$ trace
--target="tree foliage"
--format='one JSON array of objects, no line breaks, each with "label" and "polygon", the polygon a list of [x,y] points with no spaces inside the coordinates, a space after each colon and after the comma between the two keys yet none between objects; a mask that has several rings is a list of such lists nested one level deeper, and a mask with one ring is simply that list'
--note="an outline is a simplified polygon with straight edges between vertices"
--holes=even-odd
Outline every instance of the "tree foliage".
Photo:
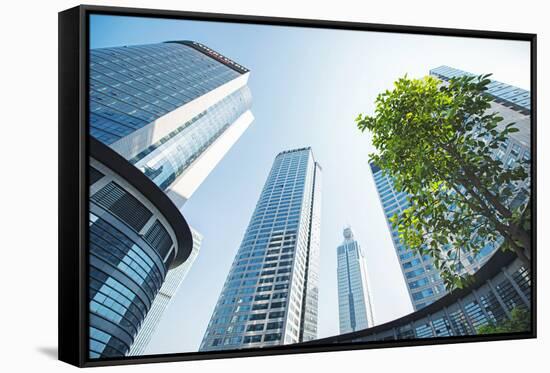
[{"label": "tree foliage", "polygon": [[395,82],[394,88],[377,96],[374,116],[359,115],[356,120],[359,130],[372,133],[372,142],[378,153],[370,155],[371,160],[393,179],[396,189],[408,193],[409,208],[391,219],[405,245],[422,255],[430,254],[448,289],[465,285],[466,276],[461,276],[461,255],[475,255],[486,246],[500,246],[504,249],[513,249],[528,267],[531,247],[530,232],[529,163],[520,160],[513,167],[507,167],[495,155],[497,150],[506,146],[510,134],[519,131],[514,123],[503,123],[503,117],[490,109],[490,100],[485,93],[490,74],[476,77],[461,77],[444,84],[436,78],[411,79],[404,77]]},{"label": "tree foliage", "polygon": [[479,327],[477,330],[477,334],[495,334],[504,333],[527,332],[531,330],[531,316],[529,311],[523,308],[517,307],[511,310],[511,318],[504,321],[500,323],[493,323]]}]

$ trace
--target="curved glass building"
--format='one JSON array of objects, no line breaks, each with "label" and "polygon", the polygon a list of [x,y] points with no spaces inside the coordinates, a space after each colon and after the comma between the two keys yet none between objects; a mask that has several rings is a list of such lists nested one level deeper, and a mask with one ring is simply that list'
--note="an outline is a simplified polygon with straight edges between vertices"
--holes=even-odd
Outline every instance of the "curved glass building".
[{"label": "curved glass building", "polygon": [[[392,321],[362,330],[312,341],[310,345],[324,345],[334,343],[358,343],[416,339],[453,337],[479,335],[482,326],[498,324],[512,319],[512,313],[514,309],[522,309],[530,312],[532,307],[531,290],[531,273],[516,255],[510,252],[503,252],[499,250],[476,272],[470,285],[447,294],[430,304],[417,311]],[[517,333],[530,333],[530,330],[524,330]]]},{"label": "curved glass building", "polygon": [[[90,133],[89,206],[90,214],[89,265],[89,354],[91,358],[116,357],[127,355],[146,320],[150,320],[147,327],[152,332],[168,303],[158,298],[168,277],[179,284],[199,251],[194,250],[191,230],[180,211],[182,206],[252,122],[251,95],[247,85],[249,70],[204,45],[191,41],[175,41],[156,44],[96,49],[90,51]],[[155,318],[147,317],[151,309],[155,310]]]},{"label": "curved glass building", "polygon": [[145,354],[148,345],[156,331],[156,329],[161,320],[165,310],[167,309],[194,262],[199,253],[202,239],[202,235],[195,230],[191,229],[193,240],[193,248],[190,256],[184,263],[173,269],[169,270],[163,284],[137,334],[127,356],[137,356]]},{"label": "curved glass building", "polygon": [[[143,175],[141,180],[131,178],[139,175],[139,171],[128,165],[127,169],[134,171],[133,175],[106,165],[94,157],[90,162],[90,199],[89,258],[90,356],[123,356],[128,351],[164,280],[169,269],[181,264],[189,257],[191,248],[189,242],[190,230],[182,216],[170,200]],[[133,179],[132,184],[128,183],[128,179]]]}]

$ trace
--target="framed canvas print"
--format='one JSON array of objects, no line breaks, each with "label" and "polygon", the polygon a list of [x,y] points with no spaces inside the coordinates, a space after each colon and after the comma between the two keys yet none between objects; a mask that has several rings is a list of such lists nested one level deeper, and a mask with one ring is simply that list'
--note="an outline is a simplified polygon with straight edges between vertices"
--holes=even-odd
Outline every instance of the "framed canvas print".
[{"label": "framed canvas print", "polygon": [[536,337],[536,65],[536,35],[528,34],[107,7],[80,6],[59,13],[59,359],[81,367],[154,362],[531,338]]}]

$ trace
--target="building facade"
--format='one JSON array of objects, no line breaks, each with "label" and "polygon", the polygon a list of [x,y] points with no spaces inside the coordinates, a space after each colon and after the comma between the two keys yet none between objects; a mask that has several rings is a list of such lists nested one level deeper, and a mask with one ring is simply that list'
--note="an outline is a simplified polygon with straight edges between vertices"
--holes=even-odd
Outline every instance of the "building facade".
[{"label": "building facade", "polygon": [[[391,176],[385,174],[377,165],[370,163],[370,168],[384,213],[413,307],[418,310],[432,303],[446,294],[446,289],[429,255],[422,256],[413,252],[403,245],[396,229],[393,229],[389,219],[395,214],[399,214],[408,207],[407,194],[395,189]],[[486,94],[491,98],[491,106],[489,111],[498,112],[503,118],[500,127],[514,121],[520,131],[510,134],[510,139],[499,149],[495,150],[494,156],[503,162],[504,167],[515,167],[520,160],[530,160],[530,92],[496,81],[490,81]],[[490,244],[485,247],[475,256],[465,253],[461,257],[461,271],[473,274],[495,253],[499,245]],[[445,85],[452,77],[471,76],[471,73],[445,66],[441,66],[430,71],[431,75],[440,79]],[[523,202],[527,196],[523,193],[517,193],[509,203],[512,207]],[[523,186],[529,190],[530,177]]]},{"label": "building facade", "polygon": [[355,239],[351,227],[346,227],[343,233],[344,237],[344,241],[337,249],[337,269],[338,291],[339,321],[339,329],[341,334],[368,328],[374,326],[374,318],[365,258],[364,252],[359,244]]},{"label": "building facade", "polygon": [[193,238],[193,249],[188,259],[181,265],[173,269],[168,271],[164,282],[154,300],[150,309],[141,326],[127,355],[128,356],[136,356],[143,355],[160,322],[165,311],[167,309],[194,262],[199,253],[202,240],[202,235],[191,227],[191,231]]},{"label": "building facade", "polygon": [[281,152],[277,155],[234,260],[200,346],[200,351],[206,351],[270,346],[300,342],[315,339],[317,335],[318,289],[320,237],[321,166],[315,161],[310,147]]},{"label": "building facade", "polygon": [[252,122],[251,97],[247,84],[249,73],[247,69],[203,45],[192,41],[176,41],[164,43],[90,50],[90,212],[90,305],[89,354],[91,358],[124,356],[128,353],[167,278],[174,285],[186,271],[181,265],[189,266],[194,259],[192,233],[180,210],[182,206]]},{"label": "building facade", "polygon": [[[361,343],[415,339],[437,338],[479,335],[483,326],[492,325],[497,325],[512,319],[514,309],[521,309],[531,314],[532,306],[532,284],[531,273],[513,253],[499,251],[484,263],[478,272],[474,275],[473,280],[467,287],[449,293],[423,308],[393,321],[355,332],[316,340],[308,343],[308,345],[339,343]],[[531,333],[530,329],[517,332]]]},{"label": "building facade", "polygon": [[443,282],[429,255],[422,256],[409,249],[401,242],[397,229],[393,229],[390,219],[394,214],[399,214],[406,209],[409,205],[406,193],[401,192],[395,188],[392,178],[386,174],[375,164],[371,162],[369,165],[383,210],[388,228],[390,232],[393,244],[404,278],[410,299],[414,309],[417,310],[426,306],[445,294],[445,287]]},{"label": "building facade", "polygon": [[[491,99],[489,112],[498,112],[503,119],[498,125],[496,130],[503,129],[507,124],[514,122],[518,132],[511,133],[507,141],[502,144],[500,148],[495,150],[493,156],[503,163],[503,167],[512,168],[517,166],[520,161],[530,163],[531,157],[531,97],[529,91],[493,80],[487,85],[486,93]],[[489,245],[485,247],[474,257],[467,255],[461,255],[461,264],[467,273],[475,273],[495,252],[499,245]],[[505,203],[513,209],[526,202],[529,196],[525,191],[530,189],[531,178],[530,175],[525,181],[517,185],[517,192]],[[442,66],[429,71],[431,75],[438,78],[447,83],[452,77],[473,76],[474,74],[446,66]]]},{"label": "building facade", "polygon": [[253,119],[251,112],[251,95],[247,83],[250,72],[245,68],[211,50],[202,44],[190,41],[183,41],[144,45],[90,50],[90,134],[96,139],[108,146],[145,174],[161,189],[165,191],[179,208],[184,203],[249,126]]}]

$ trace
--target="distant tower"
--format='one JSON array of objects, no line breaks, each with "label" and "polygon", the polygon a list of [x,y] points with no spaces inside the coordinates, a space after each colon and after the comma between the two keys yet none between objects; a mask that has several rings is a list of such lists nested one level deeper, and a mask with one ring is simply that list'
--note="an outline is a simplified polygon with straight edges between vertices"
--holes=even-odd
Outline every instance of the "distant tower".
[{"label": "distant tower", "polygon": [[344,242],[337,249],[337,266],[340,334],[342,334],[368,328],[374,325],[372,304],[368,284],[365,256],[359,244],[354,238],[352,229],[348,226],[343,230]]}]

